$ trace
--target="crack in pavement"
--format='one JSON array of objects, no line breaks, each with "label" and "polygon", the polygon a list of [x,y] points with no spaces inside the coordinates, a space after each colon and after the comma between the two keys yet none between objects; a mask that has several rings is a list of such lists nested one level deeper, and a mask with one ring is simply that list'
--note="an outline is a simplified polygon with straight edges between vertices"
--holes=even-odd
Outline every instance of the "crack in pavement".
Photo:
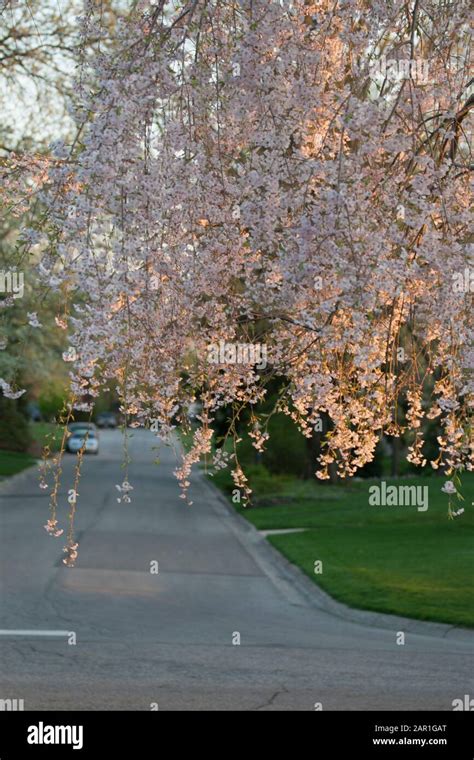
[{"label": "crack in pavement", "polygon": [[288,693],[288,689],[284,686],[282,686],[275,692],[272,695],[268,701],[254,708],[255,712],[256,711],[263,709],[272,705],[277,697],[282,694],[284,693]]}]

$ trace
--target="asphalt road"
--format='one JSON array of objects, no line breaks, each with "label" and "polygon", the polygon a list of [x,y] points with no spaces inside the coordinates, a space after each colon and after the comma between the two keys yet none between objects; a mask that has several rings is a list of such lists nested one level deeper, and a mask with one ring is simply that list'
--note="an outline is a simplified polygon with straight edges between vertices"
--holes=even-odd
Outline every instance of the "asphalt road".
[{"label": "asphalt road", "polygon": [[[28,635],[0,634],[0,699],[23,699],[27,710],[109,709],[164,710],[313,710],[318,702],[324,710],[349,709],[452,709],[452,700],[473,693],[474,634],[418,626],[418,632],[407,632],[404,646],[396,645],[400,621],[387,628],[349,621],[317,607],[287,579],[278,561],[270,560],[252,532],[245,529],[199,475],[193,476],[192,508],[182,501],[172,472],[176,461],[172,450],[162,447],[160,465],[154,465],[156,438],[146,431],[134,431],[130,480],[134,487],[132,504],[118,504],[115,484],[122,481],[120,432],[106,431],[101,433],[101,453],[86,459],[77,516],[79,559],[74,570],[61,565],[63,540],[50,538],[42,528],[48,516],[48,494],[38,488],[36,473],[32,470],[0,488],[0,629],[35,631]],[[65,460],[61,518],[66,516],[65,488],[71,486],[73,456]],[[63,633],[54,637],[40,634],[45,631],[74,631],[78,640],[74,646]],[[158,575],[149,571],[158,561]]]}]

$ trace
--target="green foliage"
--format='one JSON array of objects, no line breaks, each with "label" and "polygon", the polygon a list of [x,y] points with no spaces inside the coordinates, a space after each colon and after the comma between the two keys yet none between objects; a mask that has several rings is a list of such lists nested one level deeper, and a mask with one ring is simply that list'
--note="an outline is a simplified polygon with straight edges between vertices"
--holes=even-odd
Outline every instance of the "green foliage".
[{"label": "green foliage", "polygon": [[51,452],[59,451],[63,433],[63,429],[58,423],[36,422],[31,425],[30,431],[31,430],[32,437],[38,448],[41,450],[46,446],[48,446]]},{"label": "green foliage", "polygon": [[0,400],[0,449],[5,449],[11,451],[22,452],[26,452],[31,442],[30,432],[28,422],[25,416],[21,411],[21,406],[15,401],[1,397]]},{"label": "green foliage", "polygon": [[[270,473],[291,474],[302,478],[306,470],[308,456],[306,440],[291,419],[282,414],[276,414],[270,419],[268,430],[270,437],[262,457],[262,462]],[[313,472],[316,468],[316,463],[314,463]]]},{"label": "green foliage", "polygon": [[373,460],[365,465],[357,472],[356,476],[363,478],[381,478],[384,472],[386,461],[382,444],[379,442],[375,449]]},{"label": "green foliage", "polygon": [[45,420],[50,421],[58,418],[65,404],[65,399],[63,395],[57,391],[52,390],[46,393],[39,398],[38,403],[42,416]]}]

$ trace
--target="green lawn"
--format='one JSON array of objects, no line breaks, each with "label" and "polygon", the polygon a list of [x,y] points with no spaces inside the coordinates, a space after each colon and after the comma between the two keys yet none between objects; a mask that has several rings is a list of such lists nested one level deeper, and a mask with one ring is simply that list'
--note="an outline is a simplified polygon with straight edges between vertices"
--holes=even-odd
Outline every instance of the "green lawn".
[{"label": "green lawn", "polygon": [[33,442],[37,443],[38,452],[37,456],[31,454],[0,449],[0,480],[13,475],[33,465],[40,458],[42,449],[48,442],[52,452],[58,451],[62,432],[55,424],[39,422],[41,423],[31,423],[31,434]]},{"label": "green lawn", "polygon": [[23,453],[0,450],[0,479],[13,475],[34,464],[37,460],[28,454]]},{"label": "green lawn", "polygon": [[[429,509],[424,513],[411,506],[368,506],[368,488],[378,481],[354,481],[346,485],[334,486],[295,479],[290,476],[269,476],[262,468],[250,468],[250,483],[254,490],[254,506],[237,509],[260,530],[283,528],[308,528],[306,533],[272,536],[269,541],[333,597],[353,607],[466,626],[474,625],[474,474],[465,474],[463,478],[464,514],[452,520],[447,520],[447,495],[441,492],[444,478],[432,476],[385,480],[393,484],[429,486]],[[229,495],[232,488],[227,472],[220,472],[213,480]],[[314,564],[319,559],[323,564],[323,574],[314,574]]]}]

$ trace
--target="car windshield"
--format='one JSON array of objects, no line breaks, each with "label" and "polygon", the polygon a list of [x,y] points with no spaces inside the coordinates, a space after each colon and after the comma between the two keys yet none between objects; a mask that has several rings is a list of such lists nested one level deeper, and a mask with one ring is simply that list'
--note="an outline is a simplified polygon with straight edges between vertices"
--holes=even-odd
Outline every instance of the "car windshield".
[{"label": "car windshield", "polygon": [[72,438],[85,438],[87,435],[89,439],[96,437],[94,431],[88,430],[82,430],[78,431],[74,431]]}]

